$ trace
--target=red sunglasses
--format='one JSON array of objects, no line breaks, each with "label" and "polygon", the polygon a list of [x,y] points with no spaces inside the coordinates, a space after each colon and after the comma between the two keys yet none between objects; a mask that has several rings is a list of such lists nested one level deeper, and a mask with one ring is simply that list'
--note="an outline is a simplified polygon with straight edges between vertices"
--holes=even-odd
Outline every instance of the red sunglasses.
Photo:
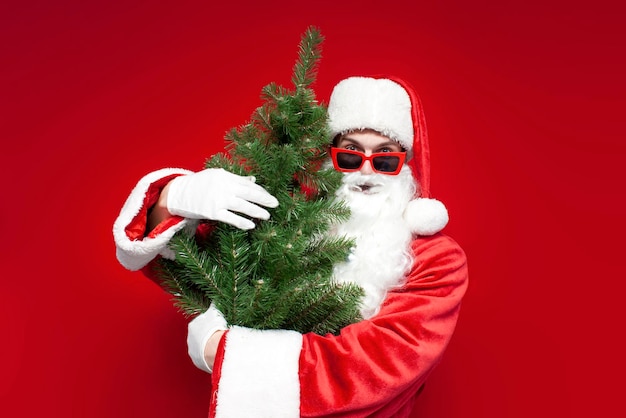
[{"label": "red sunglasses", "polygon": [[397,175],[401,169],[406,157],[406,152],[394,152],[374,153],[368,156],[361,152],[341,148],[331,147],[331,157],[336,170],[344,172],[352,172],[360,170],[365,161],[369,161],[374,172],[390,175]]}]

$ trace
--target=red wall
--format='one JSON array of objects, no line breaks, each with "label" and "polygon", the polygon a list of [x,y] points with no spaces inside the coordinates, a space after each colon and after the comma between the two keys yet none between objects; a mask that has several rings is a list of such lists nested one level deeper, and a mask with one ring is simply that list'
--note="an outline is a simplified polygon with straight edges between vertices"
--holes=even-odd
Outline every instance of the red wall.
[{"label": "red wall", "polygon": [[565,1],[500,2],[496,1],[385,2],[320,0],[316,2],[273,1],[271,8],[252,2],[129,2],[16,2],[0,9],[0,119],[2,183],[0,213],[2,268],[0,415],[10,417],[206,417],[208,376],[196,370],[186,356],[186,320],[172,308],[168,297],[138,273],[126,272],[115,260],[111,231],[113,222],[129,190],[144,173],[166,166],[200,169],[205,158],[221,148],[224,131],[245,121],[259,101],[260,88],[271,81],[288,84],[300,35],[311,23],[320,27],[326,39],[317,88],[320,99],[326,101],[332,85],[344,76],[387,72],[410,80],[422,95],[431,137],[433,193],[447,204],[452,218],[447,230],[468,252],[471,280],[458,329],[446,355],[424,392],[415,417],[554,417],[615,416],[624,384],[613,384],[613,376],[624,376],[623,344],[618,336],[624,287],[624,144],[625,75],[623,12],[601,0],[584,7]]}]

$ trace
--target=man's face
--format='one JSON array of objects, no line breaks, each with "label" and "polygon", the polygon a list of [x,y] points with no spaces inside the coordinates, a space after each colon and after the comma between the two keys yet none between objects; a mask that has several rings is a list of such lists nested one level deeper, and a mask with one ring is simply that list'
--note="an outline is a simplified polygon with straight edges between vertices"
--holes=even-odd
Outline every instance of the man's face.
[{"label": "man's face", "polygon": [[[341,164],[336,153],[333,161],[336,168],[344,172],[343,184],[338,192],[338,196],[349,203],[354,212],[357,206],[372,213],[376,212],[375,207],[380,206],[382,207],[397,199],[403,202],[411,198],[415,192],[415,184],[411,171],[404,163],[405,153],[397,142],[373,130],[363,130],[346,134],[339,138],[333,151],[344,150],[357,153],[362,153],[362,157],[356,156],[357,162],[351,165],[352,161],[348,157],[344,162],[344,168],[337,166]],[[373,155],[378,155],[373,162],[365,158]],[[344,169],[349,165],[351,169]]]}]

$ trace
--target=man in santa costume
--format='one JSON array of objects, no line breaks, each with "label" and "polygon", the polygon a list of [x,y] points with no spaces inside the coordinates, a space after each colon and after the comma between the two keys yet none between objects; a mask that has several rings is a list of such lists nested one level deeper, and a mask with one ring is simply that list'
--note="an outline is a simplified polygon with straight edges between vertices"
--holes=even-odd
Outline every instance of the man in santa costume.
[{"label": "man in santa costume", "polygon": [[[441,357],[453,333],[467,284],[466,258],[461,248],[450,238],[440,233],[449,218],[442,202],[430,198],[429,153],[424,117],[418,97],[406,83],[396,78],[351,77],[336,84],[329,102],[329,125],[334,137],[331,152],[333,167],[345,173],[337,198],[344,200],[351,209],[351,218],[333,229],[332,233],[351,237],[356,243],[348,259],[335,267],[333,277],[336,281],[357,283],[366,291],[361,310],[364,320],[346,327],[337,335],[302,334],[287,330],[258,330],[228,326],[219,311],[213,307],[190,322],[188,337],[189,355],[196,366],[212,374],[211,416],[222,417],[408,417],[421,387]],[[156,257],[173,257],[167,243],[179,229],[196,225],[197,220],[208,219],[229,223],[243,229],[253,228],[255,223],[240,215],[267,220],[271,214],[263,207],[276,207],[277,200],[250,179],[218,169],[209,169],[196,173],[178,169],[163,169],[145,176],[131,193],[114,226],[118,260],[128,269],[149,271]]]}]

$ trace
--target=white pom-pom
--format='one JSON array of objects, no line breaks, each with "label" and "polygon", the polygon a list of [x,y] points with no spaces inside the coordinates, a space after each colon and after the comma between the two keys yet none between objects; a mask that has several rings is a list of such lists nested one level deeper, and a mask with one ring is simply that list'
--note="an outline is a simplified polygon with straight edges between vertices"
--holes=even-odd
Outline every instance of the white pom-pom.
[{"label": "white pom-pom", "polygon": [[414,234],[425,236],[429,236],[441,231],[447,224],[449,219],[447,210],[443,203],[435,199],[419,198],[409,202],[404,213],[404,218],[409,227]]}]

